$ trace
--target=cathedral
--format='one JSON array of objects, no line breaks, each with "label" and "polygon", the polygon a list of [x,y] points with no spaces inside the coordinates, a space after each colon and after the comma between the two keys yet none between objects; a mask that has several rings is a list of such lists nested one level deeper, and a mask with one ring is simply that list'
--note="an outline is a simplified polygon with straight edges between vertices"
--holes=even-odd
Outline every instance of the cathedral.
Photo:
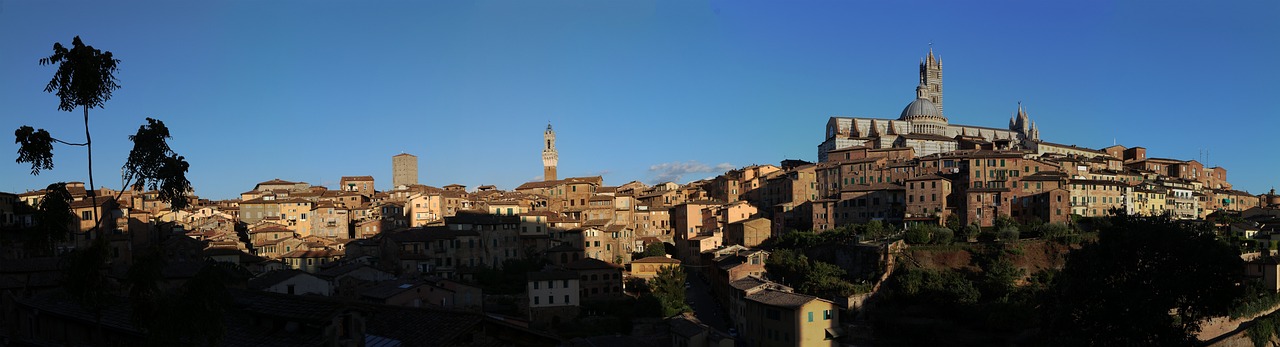
[{"label": "cathedral", "polygon": [[950,124],[943,111],[942,62],[935,57],[931,48],[926,58],[922,59],[919,66],[919,84],[916,89],[916,97],[903,110],[897,119],[858,118],[854,117],[832,117],[827,121],[825,141],[818,146],[819,161],[827,161],[827,152],[861,145],[869,148],[912,148],[916,157],[953,151],[961,148],[961,143],[988,143],[997,148],[1021,149],[1034,148],[1040,143],[1038,129],[1020,105],[1011,118],[1007,129],[965,125]]}]

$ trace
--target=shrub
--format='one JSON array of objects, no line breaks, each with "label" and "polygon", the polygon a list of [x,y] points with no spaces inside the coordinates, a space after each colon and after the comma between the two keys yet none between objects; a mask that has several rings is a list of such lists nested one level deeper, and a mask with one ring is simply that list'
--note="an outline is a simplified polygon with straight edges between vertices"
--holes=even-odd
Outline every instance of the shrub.
[{"label": "shrub", "polygon": [[1006,226],[997,230],[996,236],[999,240],[1008,242],[1009,241],[1015,241],[1019,239],[1020,232],[1016,226]]},{"label": "shrub", "polygon": [[980,228],[975,225],[967,225],[955,230],[956,231],[955,237],[961,242],[969,242],[970,239],[977,237],[980,232]]},{"label": "shrub", "polygon": [[931,228],[923,225],[912,226],[906,233],[905,238],[907,243],[915,245],[925,244],[929,242],[931,235]]},{"label": "shrub", "polygon": [[934,229],[932,241],[936,244],[948,245],[953,242],[954,233],[950,229],[944,228],[940,228],[935,230]]}]

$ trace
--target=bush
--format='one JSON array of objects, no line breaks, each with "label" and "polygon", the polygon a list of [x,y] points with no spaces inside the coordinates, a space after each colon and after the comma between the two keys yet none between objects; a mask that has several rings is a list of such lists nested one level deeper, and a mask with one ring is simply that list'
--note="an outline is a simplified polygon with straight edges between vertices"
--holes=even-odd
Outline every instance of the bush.
[{"label": "bush", "polygon": [[1007,242],[1011,241],[1015,241],[1019,239],[1020,232],[1016,226],[1005,226],[997,231],[996,236],[999,240]]},{"label": "bush", "polygon": [[1032,232],[1039,235],[1040,237],[1051,240],[1061,238],[1072,233],[1072,230],[1064,224],[1058,223],[1047,223],[1038,225],[1032,228]]},{"label": "bush", "polygon": [[936,244],[947,245],[951,244],[953,242],[954,234],[950,229],[944,228],[940,228],[933,231],[932,242]]},{"label": "bush", "polygon": [[915,245],[925,244],[929,242],[931,237],[931,228],[923,225],[917,225],[910,228],[905,235],[905,239],[907,243]]},{"label": "bush", "polygon": [[969,242],[973,238],[977,236],[980,232],[980,228],[975,225],[966,225],[956,229],[952,229],[956,231],[955,238],[960,242]]}]

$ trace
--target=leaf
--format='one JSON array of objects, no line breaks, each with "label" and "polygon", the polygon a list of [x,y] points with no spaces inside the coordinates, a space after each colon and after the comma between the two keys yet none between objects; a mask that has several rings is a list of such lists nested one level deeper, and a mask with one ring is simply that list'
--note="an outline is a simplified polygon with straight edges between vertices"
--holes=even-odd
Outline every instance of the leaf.
[{"label": "leaf", "polygon": [[21,163],[31,163],[31,175],[38,175],[41,170],[49,170],[53,168],[52,154],[53,144],[53,139],[47,131],[43,129],[36,130],[29,126],[23,126],[15,131],[16,143],[20,144],[18,155],[16,162]]},{"label": "leaf", "polygon": [[162,200],[168,202],[173,210],[178,210],[188,206],[187,196],[192,190],[190,184],[185,175],[189,168],[185,158],[173,152],[166,140],[171,137],[168,129],[161,120],[147,118],[148,124],[140,126],[136,134],[128,137],[135,144],[123,168],[125,181],[134,181],[135,189],[159,190],[159,195]]}]

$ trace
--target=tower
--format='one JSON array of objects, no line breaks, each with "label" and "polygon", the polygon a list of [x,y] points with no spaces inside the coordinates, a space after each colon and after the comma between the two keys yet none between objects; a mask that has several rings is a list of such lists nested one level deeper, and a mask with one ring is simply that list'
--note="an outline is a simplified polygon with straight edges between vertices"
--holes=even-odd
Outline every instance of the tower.
[{"label": "tower", "polygon": [[925,88],[925,94],[928,100],[932,102],[938,108],[939,112],[944,114],[943,109],[942,70],[942,65],[941,60],[935,58],[931,45],[930,46],[929,52],[926,58],[922,60],[919,66],[920,76],[919,84]]},{"label": "tower", "polygon": [[416,156],[406,153],[403,153],[393,156],[393,188],[404,185],[418,184],[418,161]]},{"label": "tower", "polygon": [[544,138],[545,146],[542,152],[542,159],[544,167],[544,181],[552,181],[557,179],[557,173],[558,153],[555,147],[555,134],[550,123],[549,123],[544,134]]}]

